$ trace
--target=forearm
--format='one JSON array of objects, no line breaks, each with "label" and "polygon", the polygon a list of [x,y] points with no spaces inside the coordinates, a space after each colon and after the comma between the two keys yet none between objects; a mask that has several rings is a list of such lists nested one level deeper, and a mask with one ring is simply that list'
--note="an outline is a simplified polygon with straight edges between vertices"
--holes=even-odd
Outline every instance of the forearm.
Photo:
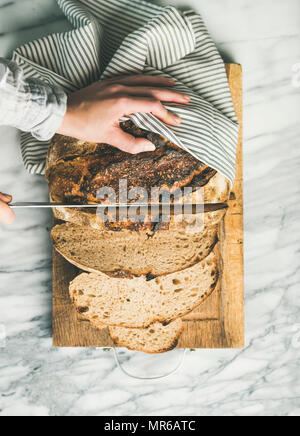
[{"label": "forearm", "polygon": [[61,125],[66,112],[67,100],[67,96],[61,88],[54,86],[50,86],[35,79],[25,79],[23,72],[15,63],[0,58],[0,125],[5,125],[15,127],[25,132],[29,132],[37,139],[43,141],[49,140],[58,130]]}]

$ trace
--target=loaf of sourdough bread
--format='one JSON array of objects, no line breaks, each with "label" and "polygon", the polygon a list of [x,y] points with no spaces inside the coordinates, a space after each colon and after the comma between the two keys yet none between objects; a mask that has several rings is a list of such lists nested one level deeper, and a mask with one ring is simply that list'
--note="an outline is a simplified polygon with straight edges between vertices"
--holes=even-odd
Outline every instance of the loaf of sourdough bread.
[{"label": "loaf of sourdough bread", "polygon": [[[147,191],[150,203],[152,187],[171,195],[171,203],[226,203],[229,197],[230,183],[221,175],[161,136],[140,130],[130,122],[122,123],[122,128],[135,136],[148,137],[158,148],[153,152],[130,155],[105,144],[92,144],[56,135],[48,153],[46,173],[52,201],[79,204],[76,209],[54,208],[54,217],[67,223],[53,228],[52,235],[55,247],[65,258],[78,267],[92,273],[79,275],[70,285],[70,296],[80,315],[98,329],[109,326],[110,335],[117,344],[131,349],[152,353],[167,351],[174,348],[184,326],[180,318],[202,303],[214,290],[218,280],[218,268],[216,256],[212,250],[217,240],[217,226],[226,213],[224,209],[197,215],[175,215],[170,217],[170,222],[152,221],[150,214],[136,224],[131,221],[103,221],[94,209],[81,209],[80,204],[101,203],[97,196],[98,189],[105,187],[115,188],[117,202],[119,198],[119,179],[127,179],[128,188],[141,187]],[[188,187],[191,191],[180,198],[173,197],[178,189]],[[157,202],[162,199],[158,197],[153,200]]]},{"label": "loaf of sourdough bread", "polygon": [[213,250],[205,259],[193,266],[182,271],[154,278],[145,276],[130,278],[113,278],[103,273],[80,274],[70,285],[70,297],[81,316],[88,320],[111,326],[119,326],[131,328],[147,327],[154,322],[169,322],[185,315],[201,304],[214,290],[218,280],[218,268],[216,255]]},{"label": "loaf of sourdough bread", "polygon": [[183,270],[201,261],[210,253],[217,241],[218,235],[218,226],[208,227],[198,233],[182,231],[176,233],[162,230],[153,233],[141,232],[123,232],[101,231],[78,226],[68,223],[54,227],[52,231],[52,237],[55,249],[72,264],[85,271],[92,272],[103,272],[107,274],[122,277],[134,275],[138,276],[143,275],[158,276]]}]

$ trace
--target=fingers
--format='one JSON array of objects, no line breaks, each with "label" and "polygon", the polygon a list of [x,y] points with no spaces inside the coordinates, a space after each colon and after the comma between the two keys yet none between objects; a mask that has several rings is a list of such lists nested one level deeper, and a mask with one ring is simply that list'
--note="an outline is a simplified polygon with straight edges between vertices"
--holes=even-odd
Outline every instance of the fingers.
[{"label": "fingers", "polygon": [[137,87],[133,86],[127,86],[121,85],[119,91],[124,95],[151,97],[159,101],[180,103],[185,104],[190,103],[190,96],[182,94],[176,91],[152,87],[138,86]]},{"label": "fingers", "polygon": [[0,222],[7,224],[11,224],[14,220],[15,219],[15,215],[11,208],[7,205],[13,200],[11,196],[6,194],[0,193]]},{"label": "fingers", "polygon": [[108,84],[116,83],[128,86],[141,86],[164,87],[175,86],[175,80],[171,78],[162,77],[156,76],[149,76],[140,74],[142,75],[123,76],[115,77],[110,79],[106,79],[100,83],[106,84],[110,85]]},{"label": "fingers", "polygon": [[0,200],[1,200],[6,203],[8,204],[9,203],[12,201],[12,196],[0,192]]},{"label": "fingers", "polygon": [[[15,215],[11,208],[7,205],[8,202],[0,200],[0,222],[7,224],[11,224],[14,220],[15,219]],[[3,195],[2,193],[1,196]]]},{"label": "fingers", "polygon": [[164,122],[171,125],[179,125],[181,122],[181,117],[172,112],[168,111],[161,102],[155,99],[151,98],[133,97],[135,98],[124,98],[120,99],[120,109],[122,113],[122,116],[129,116],[135,113],[151,113]]},{"label": "fingers", "polygon": [[137,138],[125,132],[121,128],[117,127],[111,137],[111,142],[110,140],[111,145],[115,146],[119,149],[125,152],[132,154],[138,154],[138,153],[154,151],[156,149],[155,145],[148,140],[144,138]]}]

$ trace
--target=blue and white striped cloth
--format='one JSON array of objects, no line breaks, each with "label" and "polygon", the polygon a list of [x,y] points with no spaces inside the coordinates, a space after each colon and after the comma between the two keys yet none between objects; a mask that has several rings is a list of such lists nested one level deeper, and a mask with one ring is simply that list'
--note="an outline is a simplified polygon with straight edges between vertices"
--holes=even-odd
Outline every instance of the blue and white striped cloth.
[{"label": "blue and white striped cloth", "polygon": [[[161,7],[139,0],[57,0],[60,7],[75,29],[62,34],[55,34],[22,46],[14,52],[13,59],[22,67],[26,78],[37,78],[51,85],[58,85],[69,93],[86,86],[97,80],[116,76],[141,73],[152,75],[162,75],[176,79],[176,89],[191,96],[190,105],[166,104],[167,108],[176,112],[182,117],[182,125],[174,127],[167,126],[151,114],[134,114],[130,119],[140,127],[163,135],[198,159],[227,177],[233,183],[235,172],[236,150],[239,126],[234,110],[223,61],[200,16],[192,11],[180,12],[174,7]],[[49,146],[49,142],[40,142],[27,133],[23,133],[21,141],[22,153],[26,168],[33,174],[43,174],[45,169],[45,157]]]}]

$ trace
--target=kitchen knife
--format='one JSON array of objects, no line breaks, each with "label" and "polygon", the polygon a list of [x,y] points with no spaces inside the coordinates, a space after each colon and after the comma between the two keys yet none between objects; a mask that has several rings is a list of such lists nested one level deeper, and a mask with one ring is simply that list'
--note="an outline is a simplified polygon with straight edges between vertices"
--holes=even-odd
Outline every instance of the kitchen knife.
[{"label": "kitchen knife", "polygon": [[[133,207],[139,207],[144,208],[146,207],[150,209],[159,206],[160,212],[165,207],[170,207],[170,212],[175,213],[182,214],[182,207],[179,205],[158,203],[150,204],[114,204],[110,205],[96,204],[82,204],[84,205],[62,203],[40,202],[17,202],[9,204],[12,209],[37,208],[91,208],[108,209],[112,209],[116,208],[119,209]],[[192,210],[193,211],[187,210],[187,213],[191,213],[193,214],[203,210],[206,212],[227,208],[229,206],[225,203],[213,204],[193,204],[185,203],[184,205],[188,210],[191,206]]]}]

